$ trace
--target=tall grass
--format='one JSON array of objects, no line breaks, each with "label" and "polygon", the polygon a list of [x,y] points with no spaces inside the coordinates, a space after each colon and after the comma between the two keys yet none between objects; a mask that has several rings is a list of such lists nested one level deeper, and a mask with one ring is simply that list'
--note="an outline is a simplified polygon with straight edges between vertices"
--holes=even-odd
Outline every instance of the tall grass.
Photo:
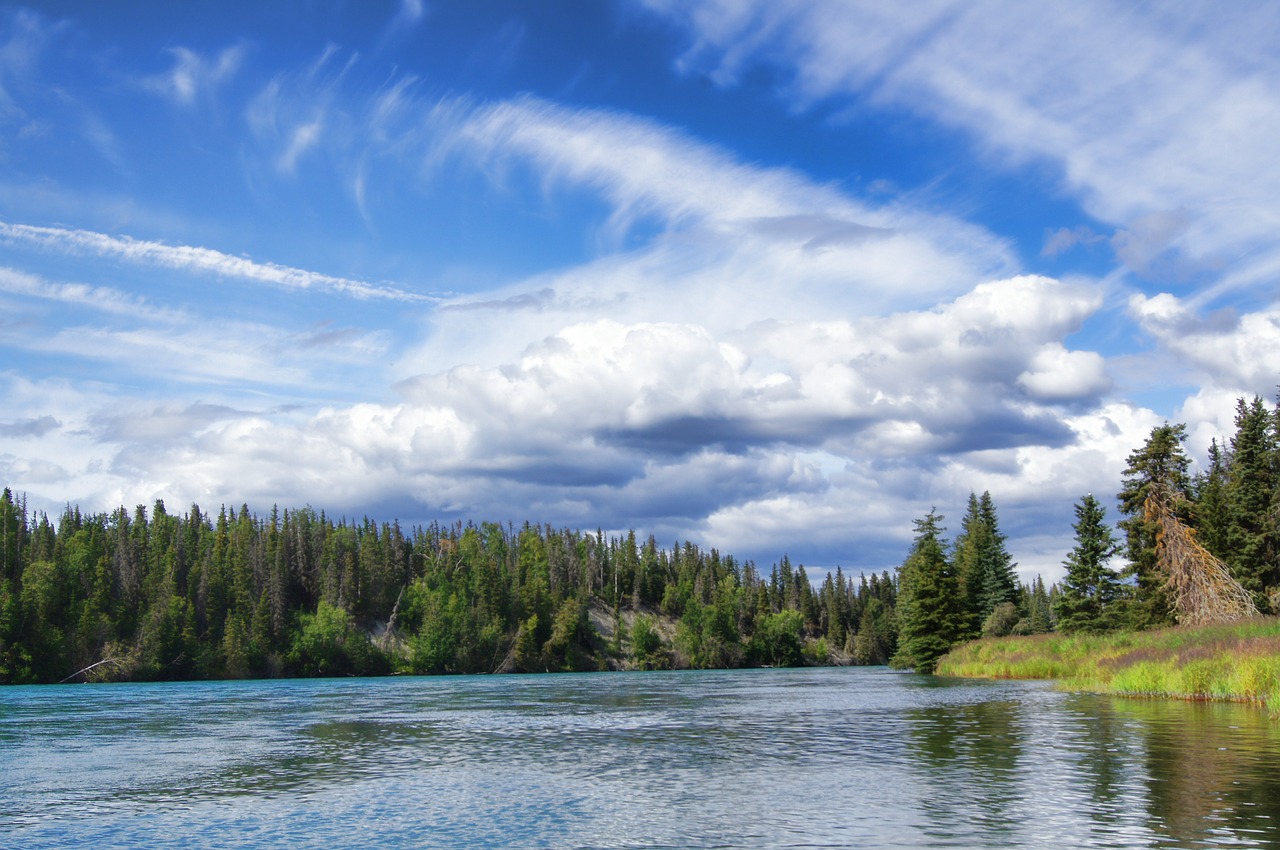
[{"label": "tall grass", "polygon": [[1280,618],[1257,618],[1233,623],[1140,632],[1122,632],[1107,634],[1050,634],[1027,637],[991,638],[974,641],[955,648],[939,661],[938,675],[1011,679],[1057,679],[1067,689],[1136,696],[1252,702],[1267,705],[1274,715],[1280,715]]}]

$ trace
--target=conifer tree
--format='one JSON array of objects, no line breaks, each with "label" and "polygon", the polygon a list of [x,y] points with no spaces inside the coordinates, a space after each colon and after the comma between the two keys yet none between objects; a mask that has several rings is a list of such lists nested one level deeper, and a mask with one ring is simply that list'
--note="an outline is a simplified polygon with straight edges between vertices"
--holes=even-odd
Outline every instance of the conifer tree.
[{"label": "conifer tree", "polygon": [[1075,545],[1064,562],[1067,572],[1056,600],[1056,612],[1059,630],[1065,632],[1100,632],[1117,626],[1115,604],[1121,593],[1120,575],[1106,564],[1120,547],[1111,529],[1105,522],[1105,508],[1089,493],[1075,507]]},{"label": "conifer tree", "polygon": [[910,668],[923,673],[932,673],[938,659],[962,638],[965,618],[958,595],[959,585],[953,566],[945,555],[943,542],[940,538],[942,516],[932,509],[927,516],[915,521],[916,534],[911,552],[899,570],[899,591],[897,611],[899,622],[898,648],[890,663],[897,668]]},{"label": "conifer tree", "polygon": [[952,558],[957,579],[964,615],[963,632],[966,637],[977,637],[984,622],[983,604],[984,577],[980,553],[985,547],[985,539],[988,535],[982,520],[980,504],[977,495],[971,491],[968,498],[967,510],[961,521],[960,531],[953,542]]},{"label": "conifer tree", "polygon": [[1227,474],[1229,453],[1215,438],[1211,442],[1208,451],[1208,465],[1206,470],[1196,476],[1193,485],[1199,543],[1217,557],[1225,559],[1230,551],[1229,534],[1231,521],[1228,494]]},{"label": "conifer tree", "polygon": [[1256,396],[1248,403],[1242,398],[1237,400],[1235,422],[1236,432],[1231,441],[1231,450],[1226,479],[1226,499],[1229,518],[1226,553],[1223,558],[1236,580],[1260,602],[1264,601],[1266,589],[1280,585],[1280,566],[1276,563],[1280,551],[1275,520],[1272,513],[1277,491],[1277,441],[1274,416],[1266,408],[1261,398]]},{"label": "conifer tree", "polygon": [[1143,510],[1152,485],[1163,487],[1176,498],[1175,511],[1185,514],[1189,506],[1186,497],[1189,487],[1188,469],[1190,461],[1183,448],[1186,432],[1186,425],[1165,423],[1154,428],[1143,446],[1130,454],[1123,474],[1121,491],[1117,495],[1121,512],[1127,517],[1118,524],[1125,534],[1125,552],[1130,563],[1127,573],[1135,582],[1133,596],[1129,601],[1125,626],[1136,629],[1154,628],[1173,624],[1172,604],[1165,586],[1165,577],[1159,572],[1156,554],[1157,524],[1147,519]]},{"label": "conifer tree", "polygon": [[982,591],[980,615],[984,621],[997,606],[1004,602],[1016,603],[1018,596],[1018,584],[1015,572],[1015,566],[1005,546],[1006,537],[1000,531],[994,503],[989,492],[984,492],[979,501],[979,514],[984,534],[979,552],[982,580]]},{"label": "conifer tree", "polygon": [[962,637],[976,637],[996,608],[1005,602],[1015,604],[1019,601],[1019,591],[1013,563],[1005,545],[1006,537],[1000,531],[995,505],[990,493],[985,491],[980,498],[971,492],[961,530],[954,543],[952,559],[955,567],[963,609]]}]

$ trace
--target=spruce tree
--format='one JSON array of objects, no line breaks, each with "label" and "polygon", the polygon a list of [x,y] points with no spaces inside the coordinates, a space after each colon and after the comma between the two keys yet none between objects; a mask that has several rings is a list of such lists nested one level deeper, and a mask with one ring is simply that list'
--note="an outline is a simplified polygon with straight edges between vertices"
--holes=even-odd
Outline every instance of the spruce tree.
[{"label": "spruce tree", "polygon": [[1254,595],[1256,604],[1264,602],[1266,589],[1280,585],[1280,570],[1277,565],[1277,555],[1280,551],[1272,508],[1276,498],[1277,462],[1277,441],[1274,416],[1266,408],[1261,398],[1256,396],[1250,403],[1238,398],[1235,419],[1236,432],[1231,441],[1231,449],[1226,478],[1226,505],[1229,517],[1225,560],[1237,581]]},{"label": "spruce tree", "polygon": [[961,530],[954,543],[952,557],[959,586],[963,612],[962,637],[973,637],[978,635],[997,607],[1006,602],[1016,604],[1019,599],[1018,584],[1014,570],[1015,566],[1005,547],[1006,538],[1000,531],[994,502],[989,492],[984,492],[980,499],[971,492]]},{"label": "spruce tree", "polygon": [[984,534],[979,552],[982,580],[982,591],[980,615],[984,621],[998,605],[1005,602],[1016,603],[1019,597],[1015,566],[1005,546],[1006,537],[1000,531],[994,503],[989,492],[984,492],[979,502],[979,513]]},{"label": "spruce tree", "polygon": [[945,555],[944,544],[940,538],[942,517],[932,510],[927,516],[915,521],[916,534],[910,554],[899,569],[899,592],[897,608],[899,623],[898,648],[890,663],[895,668],[910,668],[922,673],[932,673],[938,659],[963,637],[964,613],[960,604],[958,580],[951,563]]},{"label": "spruce tree", "polygon": [[1216,556],[1225,560],[1231,551],[1229,537],[1231,521],[1228,493],[1227,472],[1230,452],[1213,439],[1208,450],[1208,467],[1204,472],[1197,475],[1193,483],[1193,493],[1195,500],[1198,540],[1205,548]]},{"label": "spruce tree", "polygon": [[1097,632],[1106,631],[1116,626],[1115,604],[1122,591],[1120,575],[1106,565],[1119,548],[1115,535],[1105,521],[1105,508],[1089,493],[1075,507],[1075,544],[1064,563],[1067,571],[1055,603],[1058,630],[1065,632]]},{"label": "spruce tree", "polygon": [[969,495],[966,512],[961,521],[960,531],[953,542],[952,559],[957,579],[963,614],[962,628],[965,637],[977,637],[986,618],[983,613],[984,578],[981,557],[988,531],[983,523],[979,499],[972,490]]},{"label": "spruce tree", "polygon": [[1186,498],[1189,487],[1188,467],[1191,462],[1182,445],[1186,437],[1186,425],[1165,423],[1153,429],[1144,445],[1129,455],[1122,479],[1122,488],[1117,495],[1121,512],[1127,517],[1118,524],[1125,534],[1125,552],[1130,564],[1125,573],[1135,581],[1133,596],[1129,601],[1125,626],[1136,629],[1155,628],[1173,624],[1172,604],[1165,586],[1165,576],[1159,571],[1156,554],[1157,524],[1147,520],[1144,510],[1147,496],[1153,486],[1165,488],[1175,498],[1175,510],[1184,516],[1190,506]]}]

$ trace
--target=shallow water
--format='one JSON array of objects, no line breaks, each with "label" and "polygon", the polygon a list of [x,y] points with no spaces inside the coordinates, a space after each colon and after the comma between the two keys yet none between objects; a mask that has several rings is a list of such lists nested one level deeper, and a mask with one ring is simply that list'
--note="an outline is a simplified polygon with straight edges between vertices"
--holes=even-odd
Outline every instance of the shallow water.
[{"label": "shallow water", "polygon": [[867,668],[710,672],[315,680],[0,688],[0,846],[516,847],[577,848],[672,847],[1280,847],[1280,727],[1259,710],[1241,706],[1127,701],[1059,693],[1040,683],[959,682]]}]

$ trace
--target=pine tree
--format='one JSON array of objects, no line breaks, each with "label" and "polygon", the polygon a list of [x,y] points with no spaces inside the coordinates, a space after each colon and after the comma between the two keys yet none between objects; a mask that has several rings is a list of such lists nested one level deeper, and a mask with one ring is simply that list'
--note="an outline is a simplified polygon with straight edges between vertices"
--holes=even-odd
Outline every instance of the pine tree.
[{"label": "pine tree", "polygon": [[984,492],[979,502],[979,515],[985,532],[979,552],[982,580],[982,591],[980,615],[984,621],[999,604],[1006,602],[1016,603],[1018,599],[1018,584],[1015,572],[1015,566],[1005,546],[1006,537],[1000,531],[994,503],[989,492]]},{"label": "pine tree", "polygon": [[911,552],[899,570],[899,593],[897,611],[899,622],[898,650],[890,662],[895,668],[911,668],[922,673],[932,673],[938,659],[962,638],[965,618],[958,595],[959,585],[953,566],[945,556],[944,545],[940,538],[942,517],[932,510],[927,516],[915,521],[916,534]]},{"label": "pine tree", "polygon": [[1159,572],[1155,548],[1158,525],[1145,517],[1146,497],[1153,485],[1163,487],[1177,499],[1175,510],[1185,514],[1189,506],[1186,497],[1189,487],[1188,468],[1190,461],[1183,448],[1186,432],[1185,424],[1164,424],[1154,428],[1144,445],[1129,455],[1122,480],[1122,489],[1117,495],[1121,511],[1127,518],[1118,523],[1125,535],[1125,552],[1130,563],[1126,572],[1135,582],[1133,597],[1129,602],[1125,626],[1136,629],[1154,628],[1173,624],[1172,604],[1165,586],[1165,577]]},{"label": "pine tree", "polygon": [[961,522],[961,529],[953,542],[952,559],[957,578],[964,615],[963,631],[966,637],[977,637],[986,618],[983,614],[983,604],[984,578],[981,557],[988,531],[983,522],[978,497],[971,491],[968,498],[967,510]]},{"label": "pine tree", "polygon": [[1014,570],[1015,566],[1005,547],[1006,537],[1000,532],[996,508],[989,492],[984,492],[980,498],[971,492],[961,530],[954,543],[952,557],[958,582],[963,611],[962,637],[976,637],[996,608],[1005,602],[1016,604],[1019,599],[1018,583]]},{"label": "pine tree", "polygon": [[1075,507],[1075,545],[1064,563],[1067,569],[1055,606],[1059,630],[1065,632],[1102,632],[1117,626],[1115,604],[1122,591],[1120,575],[1106,565],[1120,547],[1111,529],[1105,522],[1105,508],[1089,493]]},{"label": "pine tree", "polygon": [[1049,632],[1054,629],[1053,615],[1049,596],[1041,576],[1037,575],[1033,583],[1030,598],[1028,617],[1028,631],[1032,634],[1040,634]]},{"label": "pine tree", "polygon": [[1227,477],[1229,454],[1214,438],[1208,450],[1208,468],[1196,476],[1193,485],[1199,542],[1218,558],[1226,558],[1230,550],[1229,536],[1231,521]]},{"label": "pine tree", "polygon": [[1228,565],[1235,579],[1260,602],[1264,601],[1266,589],[1280,584],[1280,567],[1276,564],[1279,551],[1276,526],[1271,510],[1276,498],[1277,462],[1277,441],[1274,416],[1266,408],[1261,398],[1256,396],[1248,405],[1243,398],[1237,400],[1235,422],[1236,432],[1231,441],[1231,450],[1226,479],[1226,500],[1230,519],[1227,532],[1227,551],[1223,559]]}]

